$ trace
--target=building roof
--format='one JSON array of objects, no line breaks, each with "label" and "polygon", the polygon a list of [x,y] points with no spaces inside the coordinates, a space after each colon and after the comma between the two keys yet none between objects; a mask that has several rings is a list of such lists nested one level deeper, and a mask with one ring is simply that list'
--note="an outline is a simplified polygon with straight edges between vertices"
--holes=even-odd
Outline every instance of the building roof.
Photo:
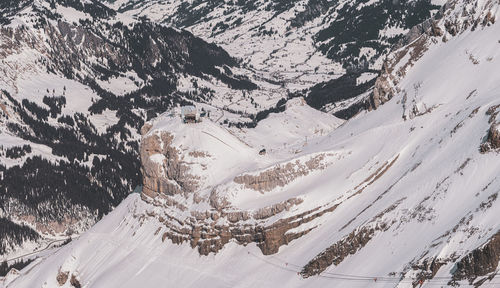
[{"label": "building roof", "polygon": [[182,106],[181,108],[181,112],[182,116],[189,115],[197,114],[197,108],[195,106],[189,105],[191,106]]}]

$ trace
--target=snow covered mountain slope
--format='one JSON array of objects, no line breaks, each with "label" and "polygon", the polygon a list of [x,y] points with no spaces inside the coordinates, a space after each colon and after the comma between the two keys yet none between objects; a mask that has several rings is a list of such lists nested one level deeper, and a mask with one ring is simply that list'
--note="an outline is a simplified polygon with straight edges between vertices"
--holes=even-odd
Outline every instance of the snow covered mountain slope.
[{"label": "snow covered mountain slope", "polygon": [[[188,29],[197,35],[220,44],[230,50],[231,55],[218,46],[207,43],[187,32],[169,28],[134,16],[147,14],[155,9],[137,13],[138,6],[154,3],[142,0],[129,9],[122,1],[111,4],[120,11],[108,7],[105,1],[89,0],[9,0],[0,2],[0,181],[0,220],[5,222],[6,232],[0,235],[0,254],[11,257],[45,246],[46,242],[84,231],[123,200],[141,181],[139,157],[139,129],[145,121],[180,103],[195,102],[211,112],[212,120],[225,123],[237,134],[255,133],[237,128],[253,127],[271,111],[281,111],[290,93],[336,77],[360,58],[356,51],[333,61],[315,46],[326,44],[315,38],[334,22],[334,13],[348,14],[359,13],[363,23],[373,22],[372,9],[379,11],[394,10],[397,17],[380,27],[407,27],[430,15],[436,8],[425,1],[396,5],[375,1],[361,7],[357,1],[346,2],[342,7],[332,2],[305,3],[289,1],[232,3],[209,2],[199,15],[185,15],[197,3],[174,3],[177,8],[168,12],[169,20],[151,16],[152,20]],[[332,80],[334,84],[318,87],[304,99],[318,109],[343,99],[343,104],[328,110],[332,112],[350,107],[354,96],[361,94],[365,100],[377,74],[370,67],[369,72],[363,70]],[[242,18],[241,23],[228,28],[221,24],[213,32],[209,25],[218,26],[213,18],[222,14]],[[291,126],[304,116],[297,115],[287,128],[296,130],[292,142],[306,142],[309,131],[302,133]],[[336,119],[312,129],[321,134],[339,125]],[[275,145],[287,143],[286,133],[274,133]],[[397,37],[380,39],[384,52]],[[268,124],[261,124],[257,130],[273,130],[272,125],[279,125],[270,120]],[[328,91],[332,85],[344,88],[336,91],[332,101]],[[341,114],[344,119],[356,114],[356,110]],[[376,33],[359,43],[366,43],[378,37]],[[380,56],[373,56],[369,62],[375,65]],[[325,14],[332,18],[323,23],[321,19]],[[188,18],[198,19],[191,25]],[[269,55],[263,55],[259,50],[268,51]]]},{"label": "snow covered mountain slope", "polygon": [[130,18],[117,12],[98,1],[79,1],[14,0],[0,3],[0,217],[5,223],[5,233],[0,233],[0,254],[19,255],[23,247],[44,247],[45,243],[32,244],[45,238],[58,239],[87,229],[119,203],[141,182],[139,155],[140,128],[144,122],[177,105],[196,102],[211,110],[212,119],[233,124],[243,122],[252,125],[257,112],[275,107],[279,100],[287,97],[287,91],[279,85],[253,76],[252,72],[241,67],[238,61],[217,45],[207,43],[188,32],[145,21]]},{"label": "snow covered mountain slope", "polygon": [[[346,97],[346,90],[360,90],[348,98],[361,95],[373,86],[373,80],[391,46],[398,42],[409,29],[433,15],[445,1],[441,0],[417,0],[403,1],[381,0],[370,1],[360,0],[333,1],[325,0],[296,0],[206,1],[202,0],[184,1],[149,0],[145,1],[127,0],[107,1],[118,10],[133,17],[146,17],[152,20],[188,30],[207,41],[219,44],[232,55],[241,59],[244,65],[263,77],[279,82],[292,91],[307,89],[320,83],[327,82],[347,74],[347,78],[354,81],[335,81],[328,84],[328,93],[313,93],[305,100],[317,108],[326,108],[325,104],[339,103],[339,97]],[[367,79],[370,84],[357,88],[356,78]],[[337,114],[348,119],[356,112],[351,111]],[[347,110],[345,105],[337,110]]]},{"label": "snow covered mountain slope", "polygon": [[[255,148],[265,149],[270,152],[278,152],[285,150],[287,154],[294,148],[300,149],[299,144],[305,145],[308,141],[312,141],[316,138],[327,134],[342,124],[344,121],[316,110],[307,105],[303,98],[294,98],[289,100],[285,105],[285,110],[280,113],[272,113],[266,118],[259,122],[257,126],[253,129],[243,129],[234,131],[242,141]],[[265,141],[261,140],[266,137]]]},{"label": "snow covered mountain slope", "polygon": [[[258,133],[241,136],[209,121],[196,124],[182,124],[177,114],[164,114],[144,127],[141,154],[145,178],[142,195],[131,195],[115,210],[80,238],[47,258],[32,264],[15,279],[9,278],[6,287],[135,287],[139,286],[228,287],[412,287],[456,286],[465,287],[498,287],[500,280],[496,274],[500,258],[499,187],[500,161],[498,124],[500,120],[500,65],[500,25],[495,21],[500,15],[498,1],[483,0],[473,1],[449,1],[444,15],[412,42],[392,54],[377,90],[393,91],[376,110],[359,115],[325,135],[309,133],[310,141],[292,141],[290,147],[258,155],[262,147],[277,147],[275,142]],[[280,115],[271,115],[268,120],[277,121]],[[306,135],[294,134],[289,139],[298,139]],[[325,115],[324,123],[335,123],[335,118],[328,120]],[[304,127],[316,125],[313,118]]]}]

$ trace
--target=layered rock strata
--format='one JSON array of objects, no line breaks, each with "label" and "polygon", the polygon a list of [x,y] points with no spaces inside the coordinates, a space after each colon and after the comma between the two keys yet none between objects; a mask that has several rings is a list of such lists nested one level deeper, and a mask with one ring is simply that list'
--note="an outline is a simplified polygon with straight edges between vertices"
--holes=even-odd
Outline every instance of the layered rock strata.
[{"label": "layered rock strata", "polygon": [[[210,157],[210,152],[202,151],[190,151],[183,147],[176,147],[174,143],[175,136],[167,131],[151,131],[151,125],[147,124],[142,128],[143,138],[140,150],[141,154],[143,181],[142,199],[160,208],[147,215],[140,215],[144,220],[155,218],[162,224],[156,233],[161,233],[163,241],[170,240],[176,244],[187,242],[201,254],[206,255],[212,252],[216,253],[231,241],[244,245],[255,242],[265,255],[276,253],[281,246],[311,231],[314,227],[300,227],[314,219],[334,210],[338,206],[332,203],[302,212],[292,213],[304,200],[293,197],[283,201],[256,209],[242,210],[235,207],[218,191],[218,187],[212,187],[211,193],[199,193],[204,189],[203,176],[193,171],[192,167],[200,163],[192,163],[193,159],[205,160]],[[296,161],[276,166],[255,175],[248,174],[236,176],[233,180],[233,185],[263,192],[270,191],[277,187],[282,187],[299,177],[307,175],[312,171],[325,168],[325,155],[320,154],[303,161]]]}]

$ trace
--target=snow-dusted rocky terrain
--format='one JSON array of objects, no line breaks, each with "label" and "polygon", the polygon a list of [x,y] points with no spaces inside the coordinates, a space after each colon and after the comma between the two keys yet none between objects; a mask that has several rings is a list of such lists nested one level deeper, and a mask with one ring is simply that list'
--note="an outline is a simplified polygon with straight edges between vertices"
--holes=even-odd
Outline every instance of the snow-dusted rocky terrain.
[{"label": "snow-dusted rocky terrain", "polygon": [[206,118],[201,123],[183,124],[176,109],[172,109],[143,125],[140,153],[143,179],[143,193],[131,195],[90,230],[52,255],[38,259],[17,275],[13,274],[3,280],[3,287],[154,287],[158,286],[209,287],[430,287],[438,286],[499,287],[498,266],[500,259],[500,224],[498,220],[500,176],[500,115],[500,47],[499,2],[491,0],[450,0],[436,17],[413,29],[407,44],[390,53],[370,97],[375,110],[364,112],[345,122],[305,105],[301,97],[289,100],[283,112],[272,113],[253,129],[234,129]]},{"label": "snow-dusted rocky terrain", "polygon": [[[0,240],[0,253],[8,259],[43,247],[49,242],[75,235],[87,229],[122,201],[141,181],[139,155],[140,127],[147,121],[177,105],[192,103],[211,111],[211,120],[223,124],[234,133],[256,145],[255,131],[274,130],[272,120],[254,130],[237,128],[253,127],[271,112],[282,111],[287,98],[303,96],[308,104],[346,119],[371,106],[368,100],[385,53],[409,28],[437,11],[438,2],[414,1],[398,3],[346,1],[339,3],[324,1],[224,2],[141,1],[136,3],[122,1],[110,2],[91,0],[7,0],[0,3],[0,178],[0,221],[5,224]],[[274,131],[274,143],[286,143],[289,128],[296,134],[292,142],[305,141],[308,132],[285,124],[284,132]],[[354,28],[341,36],[328,34],[339,31],[335,24]],[[221,15],[242,21],[231,21],[231,27],[225,27]],[[344,23],[352,13],[360,23]],[[381,11],[381,22],[374,21],[373,16]],[[329,53],[326,48],[333,45],[335,50],[343,53]],[[357,42],[356,35],[370,34]],[[330,35],[321,41],[318,37],[321,33]],[[190,32],[169,28],[164,25],[186,29]],[[196,36],[221,45],[208,44]],[[397,11],[393,16],[386,14],[390,10]],[[319,127],[320,134],[329,129]]]},{"label": "snow-dusted rocky terrain", "polygon": [[[185,28],[198,36],[221,45],[232,54],[242,59],[258,71],[265,71],[278,74],[285,79],[293,79],[291,86],[306,83],[309,76],[314,84],[322,74],[324,81],[332,80],[330,75],[344,72],[341,68],[365,61],[375,66],[381,66],[380,57],[388,47],[410,28],[427,18],[443,4],[445,0],[421,1],[408,1],[404,3],[397,1],[323,1],[319,0],[283,1],[278,0],[272,1],[253,0],[248,1],[179,1],[149,0],[145,1],[125,0],[109,1],[112,6],[128,15],[136,17],[146,17],[154,21],[167,23],[180,28]],[[336,29],[338,25],[344,25],[344,30]],[[349,52],[349,45],[356,48]],[[355,43],[349,41],[357,39]]]},{"label": "snow-dusted rocky terrain", "polygon": [[237,60],[220,47],[206,42],[186,32],[122,15],[98,1],[79,1],[14,0],[0,3],[0,220],[2,224],[0,236],[0,254],[8,259],[43,247],[51,241],[73,236],[87,229],[117,205],[141,183],[139,152],[140,129],[144,122],[177,105],[196,102],[211,110],[212,120],[233,125],[241,122],[253,126],[257,112],[275,107],[279,100],[288,97],[287,91],[278,84],[254,76],[252,72],[241,67]]},{"label": "snow-dusted rocky terrain", "polygon": [[[187,30],[207,41],[219,44],[232,55],[242,60],[242,65],[261,77],[274,80],[291,91],[302,91],[309,105],[336,113],[343,118],[349,118],[365,106],[366,92],[373,86],[373,82],[391,46],[400,41],[410,28],[436,13],[445,0],[414,0],[404,1],[370,0],[346,0],[340,1],[318,0],[264,0],[230,1],[220,0],[210,1],[196,0],[192,1],[170,0],[108,0],[111,6],[131,17],[142,17]],[[326,85],[330,93],[320,93],[319,88]],[[358,86],[359,81],[369,82],[370,85]],[[348,102],[340,101],[356,97]],[[331,81],[340,77],[342,81]],[[317,85],[316,89],[308,90]]]}]

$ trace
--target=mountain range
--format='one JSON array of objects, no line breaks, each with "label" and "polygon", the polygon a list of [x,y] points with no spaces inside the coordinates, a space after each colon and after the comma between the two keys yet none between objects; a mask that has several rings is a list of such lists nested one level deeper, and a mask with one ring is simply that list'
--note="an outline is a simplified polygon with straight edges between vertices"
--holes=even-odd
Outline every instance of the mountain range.
[{"label": "mountain range", "polygon": [[[498,287],[500,280],[496,275],[500,258],[500,227],[497,219],[499,183],[500,116],[498,62],[500,55],[499,1],[489,0],[413,1],[357,0],[333,1],[181,1],[11,0],[0,5],[0,224],[0,252],[7,260],[35,251],[33,261],[20,271],[12,270],[0,281],[0,287],[135,287],[140,286],[223,287],[419,287],[450,286]],[[199,123],[185,123],[183,106],[193,105],[205,115]],[[61,247],[42,249],[68,237],[77,238]]]}]

